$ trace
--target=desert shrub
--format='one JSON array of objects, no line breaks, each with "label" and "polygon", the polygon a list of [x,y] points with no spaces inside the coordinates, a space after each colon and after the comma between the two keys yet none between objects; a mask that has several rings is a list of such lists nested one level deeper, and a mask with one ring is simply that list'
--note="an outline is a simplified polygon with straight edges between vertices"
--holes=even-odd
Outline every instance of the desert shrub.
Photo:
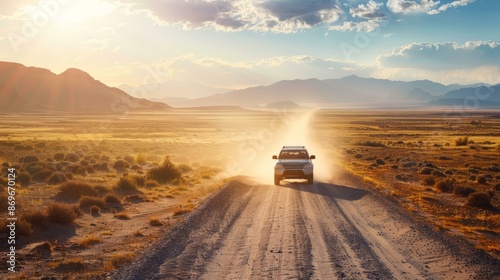
[{"label": "desert shrub", "polygon": [[145,185],[146,178],[145,177],[145,176],[140,175],[136,174],[132,174],[134,175],[129,175],[128,177],[135,181],[137,185],[137,186],[142,187],[146,186]]},{"label": "desert shrub", "polygon": [[167,156],[164,161],[160,166],[152,168],[148,171],[147,178],[150,179],[155,180],[160,183],[167,183],[173,181],[171,180],[179,179],[181,176],[181,171],[171,162],[169,157]]},{"label": "desert shrub", "polygon": [[436,181],[435,181],[434,177],[430,176],[423,179],[423,184],[427,186],[430,186],[435,185]]},{"label": "desert shrub", "polygon": [[114,253],[109,260],[109,265],[106,265],[112,267],[113,269],[117,269],[128,263],[133,261],[135,257],[135,254],[133,253],[121,254]]},{"label": "desert shrub", "polygon": [[68,224],[73,222],[77,217],[79,212],[76,211],[74,205],[66,204],[64,203],[54,202],[50,204],[49,204],[47,208],[47,216],[50,221],[63,224]]},{"label": "desert shrub", "polygon": [[133,156],[129,155],[125,155],[127,156],[123,156],[125,157],[122,159],[126,161],[130,164],[134,163],[135,160]]},{"label": "desert shrub", "polygon": [[484,175],[479,175],[478,177],[477,175],[476,181],[477,179],[477,183],[482,184],[487,184],[487,177]]},{"label": "desert shrub", "polygon": [[109,203],[116,203],[120,204],[121,202],[121,201],[117,195],[113,194],[107,194],[104,198],[104,202]]},{"label": "desert shrub", "polygon": [[145,164],[147,163],[146,156],[144,154],[141,154],[137,155],[136,161],[137,163],[143,165],[141,164]]},{"label": "desert shrub", "polygon": [[486,193],[482,192],[477,192],[469,195],[467,199],[467,205],[474,207],[481,208],[490,208],[491,206],[491,196]]},{"label": "desert shrub", "polygon": [[49,169],[43,169],[37,172],[38,173],[33,174],[33,177],[32,177],[34,181],[43,182],[47,180],[53,173],[53,171]]},{"label": "desert shrub", "polygon": [[29,155],[27,157],[26,155],[23,159],[23,162],[26,163],[39,162],[39,158],[35,156]]},{"label": "desert shrub", "polygon": [[27,221],[32,225],[36,227],[47,227],[48,217],[45,211],[41,210],[30,210],[26,212],[24,212],[21,216],[21,218]]},{"label": "desert shrub", "polygon": [[159,185],[159,183],[155,180],[146,180],[145,185],[148,188],[153,188]]},{"label": "desert shrub", "polygon": [[73,178],[73,174],[69,173],[65,173],[64,175],[68,180],[72,180]]},{"label": "desert shrub", "polygon": [[85,167],[89,165],[89,162],[86,160],[81,160],[80,163],[80,165],[85,166]]},{"label": "desert shrub", "polygon": [[437,177],[446,177],[446,176],[445,174],[438,170],[434,170],[432,171],[432,175],[433,175]]},{"label": "desert shrub", "polygon": [[455,145],[458,146],[465,146],[467,145],[469,141],[467,136],[464,136],[466,137],[456,139],[455,141]]},{"label": "desert shrub", "polygon": [[354,157],[358,159],[359,159],[363,158],[363,155],[361,154],[356,154]]},{"label": "desert shrub", "polygon": [[498,183],[492,188],[496,191],[500,191],[500,183]]},{"label": "desert shrub", "polygon": [[453,158],[445,156],[439,156],[439,159],[442,160],[453,160]]},{"label": "desert shrub", "polygon": [[31,177],[28,173],[24,172],[22,172],[18,174],[16,179],[19,184],[24,187],[25,186],[29,186],[31,181]]},{"label": "desert shrub", "polygon": [[452,175],[453,174],[453,170],[448,169],[444,171],[444,174],[448,175]]},{"label": "desert shrub", "polygon": [[126,177],[121,177],[115,187],[115,189],[122,191],[126,191],[137,190],[137,183],[132,178]]},{"label": "desert shrub", "polygon": [[458,196],[466,197],[472,193],[476,192],[477,191],[473,188],[469,186],[461,186],[459,185],[454,187],[453,193]]},{"label": "desert shrub", "polygon": [[480,172],[479,169],[475,168],[470,168],[469,167],[468,172],[474,174],[478,174]]},{"label": "desert shrub", "polygon": [[455,180],[451,179],[443,179],[439,181],[438,181],[435,186],[438,190],[445,193],[449,193],[453,192],[455,185]]},{"label": "desert shrub", "polygon": [[376,163],[379,165],[384,165],[385,163],[385,161],[379,158],[379,159],[376,160]]},{"label": "desert shrub", "polygon": [[95,206],[91,206],[90,211],[91,214],[94,215],[98,215],[100,212],[101,208],[97,207],[99,206],[93,205]]},{"label": "desert shrub", "polygon": [[47,179],[46,183],[50,185],[53,185],[63,183],[67,181],[67,179],[64,174],[65,173],[59,172],[55,172]]},{"label": "desert shrub", "polygon": [[178,169],[182,171],[184,173],[193,171],[193,167],[192,169],[191,165],[184,163],[182,163],[178,165]]},{"label": "desert shrub", "polygon": [[45,167],[42,163],[38,162],[34,162],[36,163],[31,163],[26,165],[25,168],[26,171],[31,175],[33,175],[40,171],[44,169]]},{"label": "desert shrub", "polygon": [[64,160],[67,161],[72,162],[76,162],[80,161],[80,156],[76,153],[69,153],[65,155]]},{"label": "desert shrub", "polygon": [[432,174],[433,170],[432,168],[428,167],[423,167],[425,168],[421,168],[419,171],[419,173],[424,175],[428,175]]},{"label": "desert shrub", "polygon": [[120,212],[118,213],[117,213],[113,216],[116,218],[122,220],[130,220],[130,215],[128,213],[124,212]]},{"label": "desert shrub", "polygon": [[88,183],[75,181],[70,181],[63,183],[59,188],[60,193],[59,194],[64,197],[73,198],[77,199],[83,196],[96,196],[98,193],[94,187]]},{"label": "desert shrub", "polygon": [[87,166],[86,169],[87,173],[92,174],[90,173],[95,173],[95,171],[93,167],[91,166]]},{"label": "desert shrub", "polygon": [[360,146],[378,147],[385,147],[387,146],[380,141],[371,141],[367,140],[369,141],[362,141],[355,143],[355,145]]},{"label": "desert shrub", "polygon": [[121,160],[117,160],[113,165],[113,168],[119,170],[117,169],[122,169],[129,168],[130,166],[126,161],[119,159]]},{"label": "desert shrub", "polygon": [[90,196],[82,196],[79,200],[79,207],[81,208],[95,206],[102,208],[106,207],[105,201],[101,198]]}]

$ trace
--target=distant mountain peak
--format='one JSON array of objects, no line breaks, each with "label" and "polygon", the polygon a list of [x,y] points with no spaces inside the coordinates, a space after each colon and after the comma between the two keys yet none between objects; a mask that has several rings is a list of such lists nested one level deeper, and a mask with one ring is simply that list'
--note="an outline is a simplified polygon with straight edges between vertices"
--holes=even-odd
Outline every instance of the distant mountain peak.
[{"label": "distant mountain peak", "polygon": [[57,76],[67,78],[74,79],[91,81],[95,81],[95,80],[91,75],[86,72],[76,68],[70,68]]}]

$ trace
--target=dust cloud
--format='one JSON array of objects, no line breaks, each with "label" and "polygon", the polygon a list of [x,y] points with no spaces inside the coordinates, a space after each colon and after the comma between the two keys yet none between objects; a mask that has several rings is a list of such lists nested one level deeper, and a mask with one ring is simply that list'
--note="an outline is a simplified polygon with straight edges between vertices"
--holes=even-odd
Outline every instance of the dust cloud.
[{"label": "dust cloud", "polygon": [[272,184],[273,182],[275,160],[271,159],[273,155],[278,155],[283,146],[306,146],[310,155],[315,155],[317,159],[313,160],[315,181],[321,181],[326,182],[331,178],[332,168],[331,161],[327,158],[327,154],[319,144],[314,135],[313,130],[313,124],[315,111],[309,112],[302,112],[282,114],[276,114],[275,119],[270,119],[270,124],[268,128],[264,128],[252,138],[240,144],[238,149],[240,156],[230,166],[232,175],[241,175],[248,176],[257,181],[263,184]]}]

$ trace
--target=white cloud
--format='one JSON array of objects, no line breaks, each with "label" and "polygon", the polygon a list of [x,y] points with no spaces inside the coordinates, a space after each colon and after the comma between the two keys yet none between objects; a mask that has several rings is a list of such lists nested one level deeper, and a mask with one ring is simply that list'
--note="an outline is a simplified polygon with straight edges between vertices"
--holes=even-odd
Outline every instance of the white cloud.
[{"label": "white cloud", "polygon": [[407,68],[430,69],[440,70],[455,69],[463,69],[487,66],[496,66],[500,65],[500,41],[470,41],[461,45],[455,42],[434,44],[432,43],[413,43],[403,46],[395,48],[390,54],[378,57],[378,61],[382,66],[392,68]]},{"label": "white cloud", "polygon": [[380,11],[381,6],[383,6],[383,3],[378,3],[373,0],[369,0],[369,1],[366,5],[362,4],[358,5],[356,8],[352,8],[351,7],[350,12],[353,17],[365,18],[367,19],[380,18],[385,18],[386,16],[385,14]]},{"label": "white cloud", "polygon": [[321,24],[329,24],[337,21],[342,13],[336,0],[301,0],[285,1],[263,0],[238,0],[234,1],[224,0],[146,0],[142,1],[134,0],[122,0],[128,7],[128,13],[143,12],[161,25],[171,25],[180,24],[186,29],[211,27],[218,30],[231,31],[247,30],[262,31],[269,31],[283,33],[289,33]]},{"label": "white cloud", "polygon": [[392,12],[397,13],[407,14],[412,13],[427,13],[433,10],[439,3],[439,1],[427,0],[388,0],[386,5]]},{"label": "white cloud", "polygon": [[371,32],[376,30],[376,29],[380,27],[382,21],[380,20],[375,19],[371,20],[357,22],[353,21],[347,21],[345,22],[341,25],[336,25],[329,27],[329,30],[342,31],[342,32],[347,31],[367,32]]},{"label": "white cloud", "polygon": [[439,9],[438,9],[440,12],[445,11],[450,8],[454,8],[460,6],[465,6],[471,3],[475,2],[475,0],[459,0],[449,3],[445,4],[439,7]]}]

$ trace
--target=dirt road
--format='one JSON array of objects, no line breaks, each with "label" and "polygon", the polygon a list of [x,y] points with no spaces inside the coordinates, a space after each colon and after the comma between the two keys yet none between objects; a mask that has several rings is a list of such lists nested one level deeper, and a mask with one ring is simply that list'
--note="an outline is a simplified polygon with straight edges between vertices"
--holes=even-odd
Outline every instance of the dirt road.
[{"label": "dirt road", "polygon": [[161,240],[147,253],[112,275],[113,279],[347,279],[494,279],[500,277],[498,269],[500,262],[477,250],[471,245],[445,232],[438,232],[413,218],[388,199],[371,192],[367,189],[319,182],[311,186],[305,185],[301,182],[282,182],[283,186],[263,185],[243,179],[230,182],[184,222]]}]

